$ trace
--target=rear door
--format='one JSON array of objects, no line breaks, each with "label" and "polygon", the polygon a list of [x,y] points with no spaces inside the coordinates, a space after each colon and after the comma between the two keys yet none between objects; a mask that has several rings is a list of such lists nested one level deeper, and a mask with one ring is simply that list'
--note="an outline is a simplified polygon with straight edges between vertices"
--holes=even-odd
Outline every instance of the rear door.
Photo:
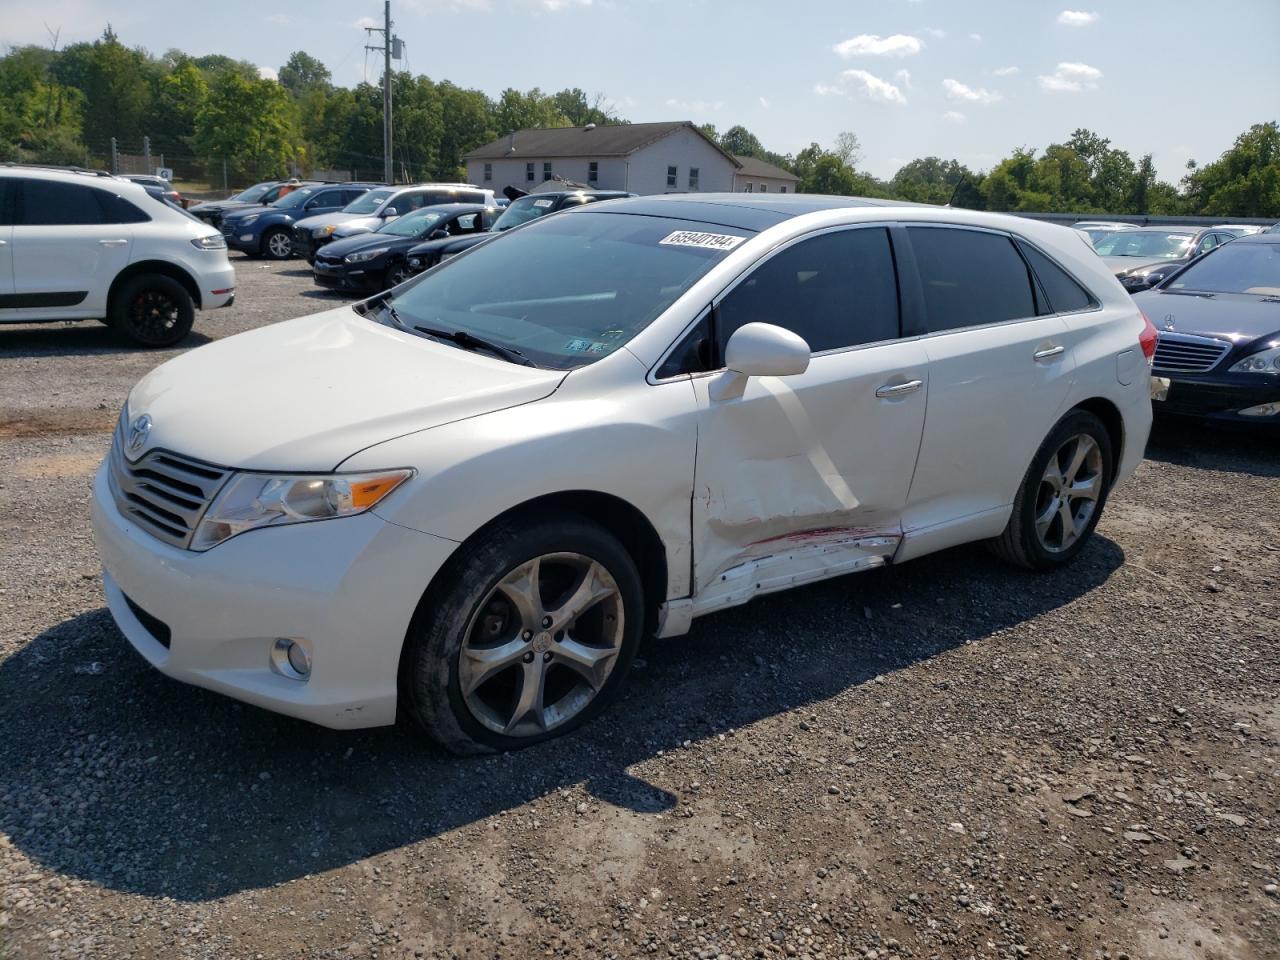
[{"label": "rear door", "polygon": [[338,189],[330,189],[321,192],[307,202],[303,210],[297,219],[341,210],[347,204],[345,198],[349,192]]},{"label": "rear door", "polygon": [[700,412],[692,520],[695,582],[704,610],[738,599],[741,591],[762,592],[881,562],[895,550],[924,422],[929,375],[922,341],[900,339],[900,308],[893,251],[886,226],[866,226],[832,230],[804,237],[772,253],[717,301],[709,318],[713,367],[733,332],[746,323],[766,321],[803,336],[813,352],[808,370],[799,376],[751,378],[741,397],[714,399],[710,389],[715,377],[694,377]]},{"label": "rear door", "polygon": [[1009,235],[986,229],[915,223],[906,228],[922,291],[924,310],[922,341],[929,363],[928,409],[919,459],[904,519],[909,539],[938,527],[978,525],[987,513],[995,524],[1011,501],[1035,453],[1061,413],[1073,379],[1074,358],[1065,321],[1040,305],[1041,293],[1025,260]]},{"label": "rear door", "polygon": [[[133,234],[132,224],[123,220],[146,218],[136,207],[112,193],[83,184],[47,179],[18,178],[17,220],[11,237],[15,304],[34,318],[47,319],[62,317],[101,317],[106,315],[107,295],[112,280],[129,263]],[[117,208],[121,205],[132,213],[121,214]]]},{"label": "rear door", "polygon": [[14,289],[12,233],[13,233],[14,214],[12,200],[13,188],[16,181],[10,178],[0,178],[0,311],[9,306]]}]

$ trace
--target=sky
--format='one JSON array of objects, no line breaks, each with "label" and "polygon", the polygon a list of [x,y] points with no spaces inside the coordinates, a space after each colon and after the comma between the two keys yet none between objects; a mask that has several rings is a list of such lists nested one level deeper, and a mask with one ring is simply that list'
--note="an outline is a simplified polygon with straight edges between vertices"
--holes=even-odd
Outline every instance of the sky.
[{"label": "sky", "polygon": [[[1167,0],[1156,6],[1125,0],[518,0],[393,0],[393,17],[407,50],[400,67],[496,95],[506,88],[555,90],[575,86],[604,97],[620,115],[637,122],[687,119],[725,129],[742,123],[771,150],[791,154],[814,142],[830,147],[841,130],[859,135],[863,169],[886,178],[907,160],[936,154],[984,170],[1019,146],[1042,148],[1086,126],[1137,157],[1151,151],[1162,178],[1177,181],[1188,159],[1215,160],[1250,124],[1280,119],[1280,0]],[[324,61],[340,85],[379,80],[379,54],[366,54],[364,25],[382,21],[382,0],[219,0],[0,0],[0,46],[48,42],[48,28],[60,30],[60,43],[93,40],[109,21],[123,42],[159,53],[175,46],[194,55],[220,52],[274,71],[298,48]]]}]

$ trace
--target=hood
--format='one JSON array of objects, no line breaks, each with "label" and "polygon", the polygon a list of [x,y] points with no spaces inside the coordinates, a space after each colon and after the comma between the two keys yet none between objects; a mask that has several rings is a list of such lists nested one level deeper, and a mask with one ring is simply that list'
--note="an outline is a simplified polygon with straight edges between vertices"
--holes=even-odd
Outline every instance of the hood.
[{"label": "hood", "polygon": [[273,213],[280,212],[278,209],[268,205],[254,204],[238,204],[232,209],[227,211],[226,219],[231,220],[237,220],[252,215],[261,215],[267,213]]},{"label": "hood", "polygon": [[368,219],[361,215],[338,212],[319,214],[303,218],[295,223],[298,228],[313,229],[329,225],[342,224],[356,220]]},{"label": "hood", "polygon": [[453,237],[437,240],[420,242],[414,245],[407,253],[412,256],[433,255],[439,253],[459,253],[495,236],[491,230],[462,237]]},{"label": "hood", "polygon": [[335,238],[347,237],[359,234],[372,232],[385,223],[389,221],[377,216],[355,216],[350,219],[341,222],[334,232]]},{"label": "hood", "polygon": [[538,400],[553,393],[566,372],[524,367],[386,327],[345,308],[268,326],[196,348],[156,368],[134,387],[129,397],[129,417],[147,413],[154,421],[147,449],[164,448],[222,466],[273,471],[329,471],[360,449],[400,436]]},{"label": "hood", "polygon": [[405,250],[417,241],[411,237],[401,237],[390,234],[364,232],[354,236],[337,239],[322,248],[323,256],[330,258],[340,258],[360,250],[382,247]]},{"label": "hood", "polygon": [[1109,270],[1117,276],[1126,275],[1144,275],[1152,269],[1159,266],[1175,267],[1187,262],[1185,258],[1155,258],[1136,256],[1106,256],[1101,258]]},{"label": "hood", "polygon": [[1241,344],[1261,338],[1268,341],[1280,337],[1280,302],[1253,294],[1195,294],[1161,290],[1150,290],[1134,295],[1134,302],[1144,311],[1158,331],[1217,337]]},{"label": "hood", "polygon": [[189,209],[193,211],[204,211],[225,210],[253,205],[245,201],[222,200],[220,201],[205,201],[192,205]]}]

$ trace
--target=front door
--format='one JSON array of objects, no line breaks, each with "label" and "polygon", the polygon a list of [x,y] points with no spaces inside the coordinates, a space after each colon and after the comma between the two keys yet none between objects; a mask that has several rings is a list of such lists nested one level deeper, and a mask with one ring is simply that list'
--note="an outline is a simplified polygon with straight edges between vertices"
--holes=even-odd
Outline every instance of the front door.
[{"label": "front door", "polygon": [[923,427],[930,376],[922,342],[900,340],[899,300],[888,230],[873,226],[832,230],[801,239],[773,253],[719,300],[708,319],[718,358],[733,331],[749,322],[775,323],[803,336],[814,354],[805,373],[787,378],[752,378],[739,398],[712,399],[713,376],[694,377],[700,414],[692,516],[694,547],[695,609],[700,613],[741,602],[752,595],[882,563],[896,548]]}]

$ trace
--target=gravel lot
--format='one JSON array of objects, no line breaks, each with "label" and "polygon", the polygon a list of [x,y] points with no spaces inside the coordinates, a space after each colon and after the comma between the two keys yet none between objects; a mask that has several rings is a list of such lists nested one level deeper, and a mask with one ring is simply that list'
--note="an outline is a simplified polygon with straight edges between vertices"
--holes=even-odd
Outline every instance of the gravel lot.
[{"label": "gravel lot", "polygon": [[[622,703],[579,735],[514,755],[475,759],[446,757],[404,728],[342,734],[291,721],[164,679],[130,650],[106,614],[87,515],[88,487],[127,388],[172,354],[119,349],[104,326],[0,328],[0,957],[191,958],[361,957],[959,957],[1259,958],[1280,956],[1280,459],[1275,439],[1208,434],[1195,427],[1160,427],[1138,476],[1112,499],[1096,540],[1071,570],[1043,577],[1007,570],[976,547],[781,594],[698,622],[689,638],[649,643]],[[240,260],[237,306],[199,317],[187,347],[343,302],[314,289],[304,265]]]}]

